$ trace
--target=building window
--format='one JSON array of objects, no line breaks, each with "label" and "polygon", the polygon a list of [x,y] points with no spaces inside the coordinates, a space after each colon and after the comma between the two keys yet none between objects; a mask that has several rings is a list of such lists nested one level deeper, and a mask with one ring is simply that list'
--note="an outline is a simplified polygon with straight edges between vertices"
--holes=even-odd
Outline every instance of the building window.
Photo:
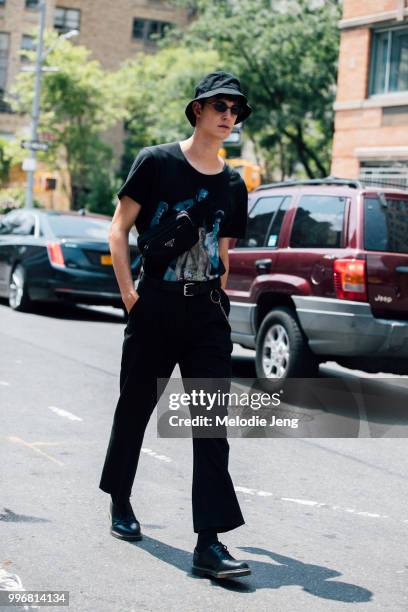
[{"label": "building window", "polygon": [[25,0],[25,7],[29,9],[33,8],[37,8],[38,6],[39,0]]},{"label": "building window", "polygon": [[370,95],[391,93],[395,92],[408,91],[408,27],[394,29],[374,32],[371,57],[370,91]]},{"label": "building window", "polygon": [[144,35],[145,25],[147,21],[139,19],[134,19],[133,22],[133,31],[132,35],[134,39],[142,40],[144,39]]},{"label": "building window", "polygon": [[58,32],[62,34],[67,32],[71,30],[80,30],[80,10],[75,9],[71,9],[60,7],[56,7],[54,14],[54,27]]},{"label": "building window", "polygon": [[21,51],[22,53],[20,55],[21,61],[27,61],[28,57],[26,53],[23,53],[27,51],[32,51],[36,49],[35,41],[34,37],[30,35],[25,35],[25,33],[22,37],[21,46]]},{"label": "building window", "polygon": [[5,89],[6,91],[7,77],[8,64],[9,50],[9,33],[0,32],[0,96],[2,99]]},{"label": "building window", "polygon": [[132,36],[134,39],[143,41],[145,43],[150,44],[154,43],[155,39],[163,37],[165,33],[167,28],[172,26],[172,24],[168,22],[136,18],[133,21],[133,27]]}]

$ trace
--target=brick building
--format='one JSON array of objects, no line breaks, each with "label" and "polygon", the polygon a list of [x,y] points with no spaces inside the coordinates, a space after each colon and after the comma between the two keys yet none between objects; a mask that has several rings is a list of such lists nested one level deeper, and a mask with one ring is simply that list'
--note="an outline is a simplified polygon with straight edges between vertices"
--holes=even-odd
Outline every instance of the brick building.
[{"label": "brick building", "polygon": [[[46,28],[53,28],[62,34],[71,30],[79,30],[79,35],[72,39],[72,43],[86,46],[91,52],[91,59],[97,59],[106,70],[116,70],[123,61],[142,51],[154,52],[156,44],[151,35],[160,35],[164,30],[166,24],[176,23],[182,25],[187,23],[189,14],[176,8],[163,0],[54,0],[46,0]],[[11,113],[8,104],[2,99],[4,91],[9,91],[15,77],[27,61],[18,51],[33,48],[33,31],[39,28],[38,0],[0,0],[0,138],[13,139],[17,130],[29,127],[30,118]],[[122,150],[123,135],[123,127],[119,124],[104,134],[104,138],[113,148],[115,158],[119,161]],[[41,196],[41,179],[45,180],[40,171],[36,175],[35,189],[39,198],[45,205],[49,205],[48,196]],[[17,183],[19,173],[15,171],[13,176]],[[21,180],[25,180],[25,173],[21,173]]]},{"label": "brick building", "polygon": [[343,0],[343,17],[339,25],[341,32],[337,97],[335,105],[335,133],[333,147],[332,174],[339,177],[361,178],[368,182],[376,182],[408,186],[408,0]]}]

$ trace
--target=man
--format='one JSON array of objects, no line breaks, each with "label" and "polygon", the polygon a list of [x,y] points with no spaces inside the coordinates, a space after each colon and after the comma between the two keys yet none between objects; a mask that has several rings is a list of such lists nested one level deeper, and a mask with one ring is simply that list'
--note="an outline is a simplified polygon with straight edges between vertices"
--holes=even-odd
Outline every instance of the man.
[{"label": "man", "polygon": [[[184,141],[146,147],[136,157],[126,181],[117,194],[120,199],[112,221],[110,242],[113,264],[123,300],[129,315],[124,337],[120,377],[120,393],[99,488],[111,495],[111,535],[126,540],[141,540],[142,534],[129,500],[146,427],[160,395],[157,391],[157,378],[168,380],[177,362],[183,378],[230,379],[232,346],[228,316],[230,305],[225,289],[228,272],[228,243],[230,237],[245,237],[247,216],[247,190],[242,178],[218,156],[219,148],[234,126],[247,118],[251,111],[237,77],[218,70],[206,76],[197,86],[194,99],[185,108],[186,116],[195,129],[193,135]],[[193,573],[219,578],[249,575],[250,569],[246,563],[235,560],[216,535],[243,525],[244,521],[228,470],[229,445],[227,438],[193,438],[194,459],[192,497],[194,532],[199,535],[193,558]],[[144,260],[143,273],[136,292],[132,279],[129,261],[128,234],[134,222],[140,235],[176,211],[187,210],[200,203],[204,212],[197,243],[168,264],[151,266]]]}]

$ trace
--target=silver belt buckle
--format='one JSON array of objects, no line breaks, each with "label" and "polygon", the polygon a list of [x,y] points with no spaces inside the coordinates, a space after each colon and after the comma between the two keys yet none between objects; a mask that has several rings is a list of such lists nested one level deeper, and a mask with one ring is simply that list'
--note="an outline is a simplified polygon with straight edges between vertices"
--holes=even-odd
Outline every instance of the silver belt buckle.
[{"label": "silver belt buckle", "polygon": [[194,286],[194,283],[185,283],[183,287],[183,292],[184,296],[192,297],[195,294],[191,293],[186,293],[187,288],[189,285]]}]

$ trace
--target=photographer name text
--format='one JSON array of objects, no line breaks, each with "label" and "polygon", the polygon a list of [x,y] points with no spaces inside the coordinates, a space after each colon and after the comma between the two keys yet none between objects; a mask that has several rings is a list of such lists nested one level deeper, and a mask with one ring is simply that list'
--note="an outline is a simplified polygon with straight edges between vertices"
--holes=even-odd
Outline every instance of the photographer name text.
[{"label": "photographer name text", "polygon": [[169,425],[173,427],[208,427],[219,426],[242,427],[285,427],[298,428],[299,419],[295,418],[279,418],[273,415],[269,421],[265,418],[255,415],[249,417],[231,416],[218,416],[212,417],[199,415],[194,417],[184,417],[177,415],[171,415],[169,418]]}]

